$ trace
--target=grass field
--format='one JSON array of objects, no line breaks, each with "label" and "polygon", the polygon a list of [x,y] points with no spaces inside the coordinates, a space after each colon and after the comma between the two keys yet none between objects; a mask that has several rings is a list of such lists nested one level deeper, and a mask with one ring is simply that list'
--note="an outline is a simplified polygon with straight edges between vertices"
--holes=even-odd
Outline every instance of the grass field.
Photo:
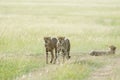
[{"label": "grass field", "polygon": [[[120,1],[118,0],[103,0],[105,1],[99,0],[52,0],[10,0],[12,1],[6,0],[0,0],[0,80],[11,80],[16,78],[17,77],[30,72],[36,69],[39,69],[49,65],[45,65],[45,60],[43,56],[45,53],[43,37],[46,36],[51,36],[55,37],[60,36],[64,36],[69,38],[71,42],[71,54],[74,55],[86,55],[90,50],[97,49],[107,49],[107,45],[111,45],[112,44],[117,46],[117,53],[118,55],[113,57],[115,58],[119,56],[120,40]],[[57,79],[57,78],[65,80],[70,76],[73,75],[73,79],[77,80],[86,78],[91,73],[93,68],[97,68],[98,67],[92,65],[92,69],[91,67],[90,69],[91,65],[79,64],[72,64],[76,70],[80,70],[77,68],[85,68],[88,72],[83,71],[79,73],[80,75],[85,73],[84,77],[81,78],[80,76],[77,77],[71,67],[65,68],[66,71],[68,69],[72,71],[70,72],[65,72],[66,78],[64,78],[65,76],[60,77],[56,76],[50,76],[49,80]],[[61,69],[64,69],[64,67],[61,67],[60,70],[56,71],[56,74],[62,74]],[[95,64],[99,65],[102,63],[99,61],[97,62],[93,60],[92,63]],[[101,58],[97,60],[102,60],[104,64],[104,59]],[[109,79],[112,80],[116,80],[120,78],[115,78],[113,79]],[[119,70],[119,67],[114,70]],[[109,61],[105,64],[109,63]],[[89,59],[87,62],[88,63]]]}]

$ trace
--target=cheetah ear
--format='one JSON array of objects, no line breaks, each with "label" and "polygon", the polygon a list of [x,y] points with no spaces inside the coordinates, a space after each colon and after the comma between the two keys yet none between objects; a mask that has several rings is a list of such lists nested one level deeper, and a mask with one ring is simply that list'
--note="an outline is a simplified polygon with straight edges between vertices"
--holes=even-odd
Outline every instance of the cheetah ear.
[{"label": "cheetah ear", "polygon": [[57,40],[64,39],[66,38],[61,36],[60,36],[56,37],[59,39]]},{"label": "cheetah ear", "polygon": [[51,37],[44,37],[44,41],[45,40],[49,39],[50,41]]},{"label": "cheetah ear", "polygon": [[116,50],[116,47],[114,45],[112,45],[110,46],[108,47],[114,50]]},{"label": "cheetah ear", "polygon": [[61,36],[57,36],[58,40],[62,39],[61,38]]},{"label": "cheetah ear", "polygon": [[65,37],[62,38],[65,39]]},{"label": "cheetah ear", "polygon": [[49,40],[51,40],[51,37],[48,37]]},{"label": "cheetah ear", "polygon": [[62,40],[66,39],[64,38],[66,37],[61,37]]}]

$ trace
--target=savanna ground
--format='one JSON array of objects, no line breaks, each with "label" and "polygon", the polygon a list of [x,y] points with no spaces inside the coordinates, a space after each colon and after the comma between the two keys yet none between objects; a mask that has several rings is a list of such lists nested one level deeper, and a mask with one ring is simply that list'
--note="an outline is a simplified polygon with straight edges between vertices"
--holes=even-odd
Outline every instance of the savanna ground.
[{"label": "savanna ground", "polygon": [[[120,59],[120,50],[119,52],[120,44],[120,1],[118,0],[10,0],[12,1],[6,0],[0,0],[0,80],[57,80],[112,80],[119,80],[120,78],[119,73],[120,75],[120,67],[119,63]],[[55,64],[51,64],[45,65],[45,51],[43,37],[45,36],[64,36],[68,37],[71,41],[71,53],[72,57],[70,61],[68,61],[64,64],[60,65],[59,64],[53,65]],[[105,56],[97,57],[88,56],[88,52],[94,49],[101,49],[99,50],[107,49],[108,45],[112,45],[110,44],[117,45],[117,50],[116,55]]]}]

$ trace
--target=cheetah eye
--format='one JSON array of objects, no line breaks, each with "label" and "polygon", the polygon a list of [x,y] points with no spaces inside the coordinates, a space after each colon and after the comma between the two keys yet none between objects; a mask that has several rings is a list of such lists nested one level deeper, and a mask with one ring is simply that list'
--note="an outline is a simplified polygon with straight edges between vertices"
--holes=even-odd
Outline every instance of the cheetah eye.
[{"label": "cheetah eye", "polygon": [[45,42],[46,43],[47,43],[46,39]]}]

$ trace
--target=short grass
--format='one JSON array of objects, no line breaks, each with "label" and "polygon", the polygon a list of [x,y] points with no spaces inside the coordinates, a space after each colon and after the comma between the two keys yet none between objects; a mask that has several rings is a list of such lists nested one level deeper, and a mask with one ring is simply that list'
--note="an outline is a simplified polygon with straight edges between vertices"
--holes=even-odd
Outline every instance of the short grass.
[{"label": "short grass", "polygon": [[37,68],[44,67],[45,66],[44,62],[45,63],[44,59],[41,58],[41,56],[27,56],[19,55],[15,56],[11,55],[12,56],[8,56],[4,57],[6,56],[2,57],[2,59],[0,61],[0,79],[3,80],[12,80],[16,78],[18,76],[22,76],[24,74],[28,73],[28,72],[36,70]]},{"label": "short grass", "polygon": [[80,80],[78,79],[83,80],[87,80],[94,71],[100,68],[105,66],[107,63],[107,65],[112,62],[109,60],[111,60],[110,57],[106,56],[100,57],[92,57],[85,55],[87,56],[75,56],[71,58],[71,60],[63,64],[56,64],[48,65],[43,68],[33,72],[31,72],[27,75],[23,75],[23,77],[19,79],[18,77],[17,80],[31,80],[29,79],[36,80],[57,80],[55,79],[60,80]]},{"label": "short grass", "polygon": [[[109,64],[109,58],[107,57],[100,57],[98,58],[94,57],[90,57],[85,59],[85,56],[83,60],[82,58],[84,57],[75,57],[74,60],[72,59],[74,61],[70,61],[70,63],[68,63],[61,65],[57,65],[60,67],[57,67],[55,71],[50,71],[50,68],[49,71],[46,75],[44,73],[41,77],[42,80],[57,80],[55,79],[60,80],[87,80],[87,79],[93,71],[94,71],[99,68],[103,67],[107,64]],[[107,59],[106,60],[106,61],[103,60]],[[47,78],[46,76],[47,74]]]},{"label": "short grass", "polygon": [[[0,3],[0,54],[3,55],[17,54],[24,55],[29,54],[36,55],[40,55],[45,54],[44,44],[43,37],[46,36],[55,36],[53,37],[61,36],[65,36],[69,38],[71,42],[71,54],[73,55],[77,53],[77,54],[81,54],[80,52],[86,53],[93,49],[107,49],[107,45],[111,45],[112,44],[117,46],[118,47],[118,51],[119,53],[120,41],[120,36],[119,38],[120,32],[119,26],[120,24],[120,4],[119,6],[120,1],[118,0],[106,0],[102,1],[94,0],[68,0],[70,1],[64,0],[25,0],[27,1],[21,0],[1,0]],[[18,58],[12,57],[9,61],[9,58],[3,59],[1,59],[0,64],[1,71],[0,75],[2,79],[12,79],[12,77],[17,76],[21,74],[24,74],[27,70],[30,71],[36,67],[42,66],[45,65],[40,62],[44,60],[45,59],[35,60],[35,62],[33,59],[22,58],[18,56]],[[16,71],[20,67],[24,64],[25,62],[26,68],[25,66],[21,68],[20,69],[20,73]],[[4,76],[9,69],[11,69],[10,72],[7,77]],[[29,63],[33,60],[34,62],[35,63]],[[12,71],[11,73],[12,69],[14,70],[13,73]],[[12,66],[13,68],[9,68]]]}]

